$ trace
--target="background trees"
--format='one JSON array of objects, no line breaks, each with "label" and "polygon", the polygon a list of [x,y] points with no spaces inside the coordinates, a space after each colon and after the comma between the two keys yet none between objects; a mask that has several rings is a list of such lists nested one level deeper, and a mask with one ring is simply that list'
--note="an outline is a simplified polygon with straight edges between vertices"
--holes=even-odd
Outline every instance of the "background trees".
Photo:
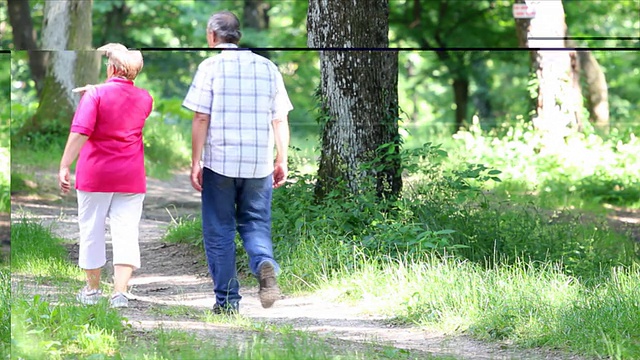
[{"label": "background trees", "polygon": [[[564,10],[561,0],[534,2],[531,6],[535,7],[536,15],[531,19],[516,19],[518,38],[520,46],[531,48],[531,66],[535,88],[534,98],[535,114],[532,122],[536,128],[543,131],[546,145],[553,146],[563,141],[568,132],[581,127],[581,121],[579,112],[582,102],[577,69],[578,63],[576,51],[553,50],[565,48],[565,39],[568,33]],[[518,0],[515,2],[524,4],[525,0]]]},{"label": "background trees", "polygon": [[[426,49],[399,52],[397,70],[388,75],[390,82],[397,73],[399,116],[398,130],[405,149],[417,148],[426,142],[449,140],[452,132],[473,127],[475,118],[484,131],[494,129],[490,136],[499,137],[513,127],[530,124],[536,113],[540,82],[530,74],[531,64],[528,50],[519,50],[516,24],[511,13],[512,0],[438,1],[397,0],[388,3],[388,46]],[[306,24],[309,6],[306,1],[230,0],[221,2],[195,1],[158,1],[142,2],[120,0],[94,2],[91,10],[92,22],[90,47],[95,48],[109,42],[122,42],[131,47],[145,47],[159,50],[144,50],[145,68],[136,83],[149,89],[156,99],[157,120],[167,125],[187,123],[189,117],[180,110],[180,102],[197,65],[210,52],[199,50],[187,51],[183,48],[201,48],[206,46],[204,33],[207,19],[212,12],[223,8],[235,11],[245,21],[243,46],[297,48],[289,51],[270,51],[268,55],[281,69],[295,108],[290,117],[293,134],[308,152],[331,164],[338,163],[338,155],[322,156],[321,147],[327,155],[330,141],[317,141],[328,129],[323,121],[317,122],[316,109],[322,99],[314,95],[320,84],[327,84],[328,78],[321,78],[320,66],[331,56],[352,56],[347,52],[321,55],[318,51],[306,51],[308,37]],[[598,40],[578,39],[576,45],[596,50],[563,56],[564,70],[556,78],[565,77],[567,94],[552,97],[551,102],[567,109],[570,119],[584,119],[582,129],[587,134],[602,128],[610,128],[613,133],[633,132],[638,126],[640,90],[636,85],[639,79],[640,57],[636,51],[619,51],[637,45],[637,40]],[[563,6],[566,17],[558,20],[561,28],[564,21],[570,36],[605,36],[632,37],[638,34],[637,2],[624,0],[613,3],[604,1],[556,1],[544,2]],[[53,110],[56,105],[47,105],[46,94],[37,92],[44,80],[33,56],[47,52],[12,52],[14,131],[16,144],[27,134],[45,135],[53,131],[56,126],[42,126],[47,120],[30,123],[30,119],[56,111],[34,111],[43,96],[41,108]],[[27,20],[26,1],[0,3],[1,47],[13,50],[35,46],[45,49],[45,14],[50,3],[66,3],[35,0],[28,1],[33,30],[29,30],[28,21],[13,21],[19,25],[12,30],[8,20],[17,16]],[[365,118],[358,128],[391,126],[390,133],[395,133],[394,125],[377,116]],[[342,64],[351,77],[363,76],[365,69],[354,62]],[[384,42],[372,38],[378,32],[370,31],[357,41],[376,47]],[[348,155],[355,159],[367,159],[356,145]],[[366,148],[370,150],[376,147],[367,139],[374,134],[364,133],[354,138],[371,143]],[[349,37],[347,22],[331,25]],[[366,84],[376,86],[382,74],[371,74]],[[334,41],[327,35],[326,44],[340,46],[354,45],[343,41]],[[356,100],[370,97],[365,90],[358,88]],[[598,47],[616,47],[618,51],[597,50]],[[324,92],[325,101],[336,94]],[[68,123],[68,115],[55,118]],[[605,98],[609,103],[608,126]],[[594,130],[587,118],[598,125]],[[577,92],[577,84],[582,88],[582,96]],[[344,111],[345,106],[336,106],[337,110]],[[73,35],[73,39],[90,39]],[[380,104],[376,99],[367,103]],[[372,56],[362,61],[374,61]],[[358,10],[346,9],[355,14]]]},{"label": "background trees", "polygon": [[[26,134],[33,132],[43,132],[63,135],[67,132],[69,123],[80,97],[71,91],[74,87],[97,82],[99,69],[98,54],[92,49],[92,1],[72,0],[74,1],[53,1],[45,2],[42,35],[42,42],[37,49],[32,47],[36,45],[29,33],[20,32],[21,42],[29,52],[30,64],[37,88],[41,86],[39,93],[40,101],[37,112],[21,127],[20,134]],[[24,5],[20,5],[21,16],[15,21],[22,26],[22,21],[29,30],[29,17],[24,14]],[[39,78],[42,64],[38,58],[44,56],[45,75],[43,79]]]}]

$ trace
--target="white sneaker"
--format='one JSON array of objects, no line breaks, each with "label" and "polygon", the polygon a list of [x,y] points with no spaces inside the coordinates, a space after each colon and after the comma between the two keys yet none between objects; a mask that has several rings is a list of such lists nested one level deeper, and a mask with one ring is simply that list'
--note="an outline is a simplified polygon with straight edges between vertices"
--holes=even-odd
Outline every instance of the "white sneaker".
[{"label": "white sneaker", "polygon": [[82,304],[87,305],[93,305],[98,303],[102,297],[102,292],[98,289],[90,289],[85,286],[75,298]]},{"label": "white sneaker", "polygon": [[117,308],[128,307],[128,299],[125,295],[125,294],[121,292],[116,292],[118,293],[113,294],[110,300],[110,306],[113,308]]}]

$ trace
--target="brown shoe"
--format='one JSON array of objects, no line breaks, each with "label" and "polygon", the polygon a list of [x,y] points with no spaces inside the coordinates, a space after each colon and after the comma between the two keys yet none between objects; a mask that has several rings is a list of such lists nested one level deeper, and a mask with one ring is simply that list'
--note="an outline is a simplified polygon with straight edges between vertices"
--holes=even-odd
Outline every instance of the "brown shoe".
[{"label": "brown shoe", "polygon": [[275,268],[270,262],[266,261],[261,264],[261,265],[258,271],[259,283],[259,295],[262,307],[264,308],[268,308],[272,306],[274,302],[280,298],[280,290],[277,284],[275,273]]}]

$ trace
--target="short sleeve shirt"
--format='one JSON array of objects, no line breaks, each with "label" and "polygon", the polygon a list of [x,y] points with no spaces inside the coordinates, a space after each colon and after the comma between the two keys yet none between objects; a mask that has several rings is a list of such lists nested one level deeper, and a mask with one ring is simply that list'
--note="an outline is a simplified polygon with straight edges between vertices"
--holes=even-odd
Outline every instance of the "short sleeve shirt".
[{"label": "short sleeve shirt", "polygon": [[152,110],[153,99],[147,91],[134,86],[132,81],[118,78],[111,78],[104,83],[91,88],[85,92],[80,101],[72,122],[71,131],[88,136],[88,140],[80,151],[76,167],[76,189],[88,192],[146,193],[146,177],[144,165],[144,149],[142,133],[145,122]]},{"label": "short sleeve shirt", "polygon": [[239,178],[263,178],[273,173],[273,160],[274,138],[272,121],[276,119],[285,119],[288,113],[293,107],[288,97],[282,77],[275,64],[269,60],[246,50],[238,50],[235,44],[223,44],[219,47],[231,48],[205,60],[200,64],[187,94],[183,102],[184,107],[195,112],[209,114],[211,119],[205,143],[203,165],[208,168],[224,176]]}]

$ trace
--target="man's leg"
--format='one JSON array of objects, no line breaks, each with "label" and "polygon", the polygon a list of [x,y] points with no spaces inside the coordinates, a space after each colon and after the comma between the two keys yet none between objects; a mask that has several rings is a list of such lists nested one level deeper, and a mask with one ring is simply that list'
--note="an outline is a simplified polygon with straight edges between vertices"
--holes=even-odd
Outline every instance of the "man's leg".
[{"label": "man's leg", "polygon": [[203,243],[210,273],[214,283],[214,292],[216,296],[216,305],[223,307],[232,307],[236,309],[241,298],[239,294],[239,285],[236,268],[235,223],[235,208],[236,190],[235,179],[218,174],[207,168],[203,168],[202,212]]},{"label": "man's leg", "polygon": [[274,258],[271,236],[271,220],[272,176],[259,179],[245,179],[239,180],[238,192],[237,223],[237,228],[248,256],[251,270],[258,278],[260,285],[260,299],[263,307],[267,308],[272,306],[275,301],[280,298],[280,292],[276,280],[276,274],[279,270],[278,265]]}]

